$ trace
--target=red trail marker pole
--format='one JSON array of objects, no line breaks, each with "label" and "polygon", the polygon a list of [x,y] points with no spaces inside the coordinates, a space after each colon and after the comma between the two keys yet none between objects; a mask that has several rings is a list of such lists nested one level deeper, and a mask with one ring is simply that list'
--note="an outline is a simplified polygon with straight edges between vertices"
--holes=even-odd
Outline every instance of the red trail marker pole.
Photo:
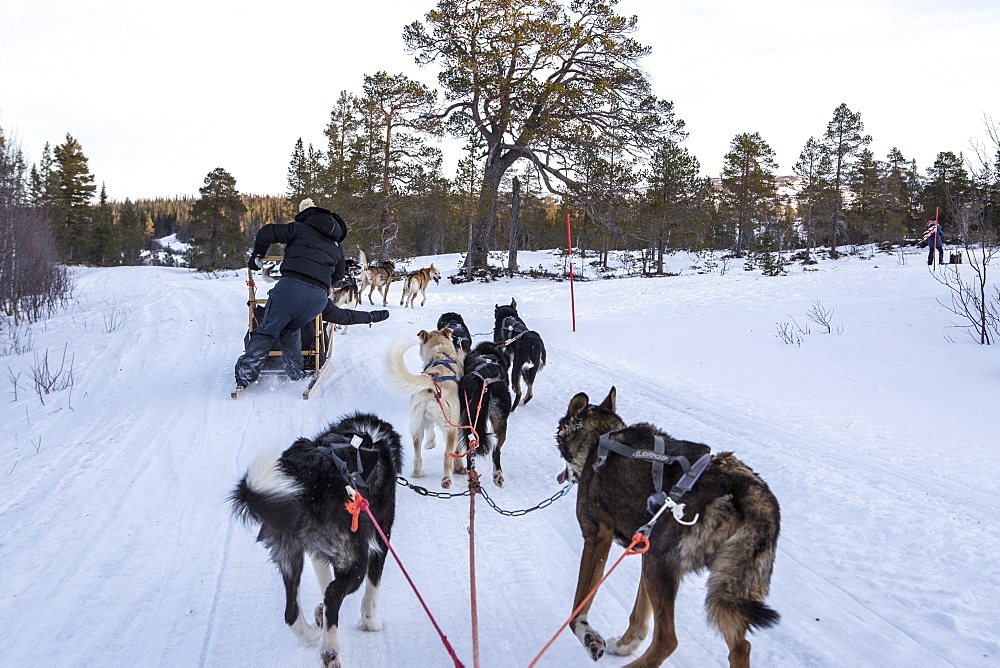
[{"label": "red trail marker pole", "polygon": [[575,323],[575,306],[574,279],[572,257],[572,242],[571,231],[570,214],[566,213],[567,239],[567,255],[569,259],[569,272],[571,303],[572,331],[576,332]]}]

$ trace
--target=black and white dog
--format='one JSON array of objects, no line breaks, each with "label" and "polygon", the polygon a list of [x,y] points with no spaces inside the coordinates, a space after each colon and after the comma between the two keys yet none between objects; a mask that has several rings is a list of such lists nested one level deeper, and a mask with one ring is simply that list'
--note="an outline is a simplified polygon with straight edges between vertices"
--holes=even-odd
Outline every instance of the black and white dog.
[{"label": "black and white dog", "polygon": [[449,327],[452,331],[451,337],[455,345],[456,349],[461,349],[464,353],[468,353],[472,347],[472,336],[460,313],[453,312],[445,312],[438,318],[436,329],[440,330]]},{"label": "black and white dog", "polygon": [[[325,668],[341,667],[338,633],[340,607],[344,598],[357,590],[366,579],[359,628],[370,632],[382,629],[377,610],[378,590],[387,551],[367,514],[359,513],[356,531],[352,531],[352,516],[344,505],[353,500],[346,489],[349,484],[368,501],[368,509],[388,538],[394,520],[396,479],[402,469],[400,436],[391,425],[372,414],[355,413],[340,420],[313,439],[299,438],[285,452],[272,451],[258,456],[229,497],[235,514],[247,524],[261,524],[257,540],[264,543],[283,578],[286,595],[284,620],[301,641],[310,645],[322,636],[321,657]],[[311,559],[324,598],[314,617],[320,629],[305,618],[297,598],[306,553]]]},{"label": "black and white dog", "polygon": [[544,367],[546,360],[546,352],[542,338],[537,332],[530,330],[518,315],[516,301],[512,298],[510,305],[505,306],[495,305],[495,323],[493,335],[494,342],[504,346],[511,361],[511,386],[515,393],[512,411],[519,405],[521,398],[521,379],[523,375],[526,384],[525,405],[529,402],[533,395],[533,385],[537,372]]},{"label": "black and white dog", "polygon": [[[460,420],[463,425],[474,425],[479,441],[476,454],[484,455],[492,450],[494,483],[501,488],[505,482],[501,466],[501,450],[506,438],[508,416],[512,409],[508,378],[508,357],[502,347],[492,342],[481,341],[465,357],[462,377],[459,382],[459,400],[461,411]],[[463,452],[468,450],[469,430],[461,429],[461,448]]]}]

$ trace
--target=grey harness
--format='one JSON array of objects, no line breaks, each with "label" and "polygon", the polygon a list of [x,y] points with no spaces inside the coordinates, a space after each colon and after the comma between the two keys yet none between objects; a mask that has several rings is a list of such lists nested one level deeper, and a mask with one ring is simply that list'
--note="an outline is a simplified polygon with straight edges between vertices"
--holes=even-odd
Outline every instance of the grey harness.
[{"label": "grey harness", "polygon": [[[685,456],[666,455],[666,444],[662,437],[654,436],[654,450],[634,449],[610,438],[617,431],[613,431],[602,435],[599,440],[597,459],[594,466],[599,469],[606,461],[609,452],[614,452],[627,458],[652,462],[654,487],[657,491],[647,499],[647,512],[652,513],[660,506],[666,503],[673,511],[675,519],[681,524],[692,524],[697,521],[698,516],[690,522],[682,521],[684,505],[679,502],[681,497],[687,492],[691,490],[711,461],[711,453],[704,454],[692,465]],[[668,492],[663,491],[663,466],[678,463],[683,471],[682,475]]]},{"label": "grey harness", "polygon": [[[337,469],[349,482],[355,489],[368,487],[376,472],[372,470],[368,475],[364,477],[364,469],[361,459],[361,450],[377,452],[373,447],[362,447],[365,440],[363,436],[355,433],[351,433],[343,435],[337,435],[338,441],[333,444],[318,446],[316,450],[330,458]],[[347,462],[339,457],[336,450],[347,445],[353,446],[355,455],[355,470],[352,471]]]},{"label": "grey harness", "polygon": [[501,331],[504,336],[504,345],[509,345],[525,334],[529,331],[524,323],[517,316],[506,316],[502,322],[501,327]]}]

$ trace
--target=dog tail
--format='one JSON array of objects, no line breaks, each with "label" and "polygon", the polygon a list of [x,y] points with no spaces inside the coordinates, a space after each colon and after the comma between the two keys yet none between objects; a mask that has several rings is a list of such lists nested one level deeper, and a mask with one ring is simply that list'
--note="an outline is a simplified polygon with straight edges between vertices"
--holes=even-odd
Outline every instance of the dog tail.
[{"label": "dog tail", "polygon": [[779,623],[780,614],[762,602],[768,594],[780,527],[780,512],[777,501],[764,483],[729,453],[724,453],[715,457],[715,461],[727,457],[753,479],[733,500],[742,519],[734,534],[718,549],[709,577],[706,608],[710,621],[715,624],[726,638],[735,637],[742,638],[746,631],[756,628],[767,628]]},{"label": "dog tail", "polygon": [[412,396],[424,390],[434,390],[434,381],[427,374],[413,374],[407,367],[404,360],[404,353],[415,344],[404,341],[399,341],[392,346],[386,356],[385,363],[390,379],[398,390],[403,393]]},{"label": "dog tail", "polygon": [[296,480],[286,474],[279,465],[280,450],[273,450],[261,454],[256,458],[229,497],[233,512],[237,518],[247,524],[256,523],[277,526],[288,526],[300,512],[302,487]]}]

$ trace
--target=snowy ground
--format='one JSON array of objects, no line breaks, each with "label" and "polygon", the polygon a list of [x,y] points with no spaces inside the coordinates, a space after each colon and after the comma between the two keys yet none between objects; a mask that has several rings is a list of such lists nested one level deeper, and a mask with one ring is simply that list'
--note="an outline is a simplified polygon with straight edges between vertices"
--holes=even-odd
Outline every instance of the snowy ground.
[{"label": "snowy ground", "polygon": [[[442,311],[461,311],[477,339],[489,336],[493,305],[516,298],[523,318],[546,340],[550,363],[538,376],[534,401],[512,415],[504,456],[507,487],[486,489],[503,509],[529,508],[561,489],[554,477],[562,467],[552,436],[571,396],[580,390],[600,398],[615,384],[624,420],[653,422],[676,436],[734,452],[765,478],[781,502],[783,523],[769,604],[782,614],[780,626],[751,636],[758,666],[994,666],[1000,664],[1000,532],[997,525],[997,400],[1000,348],[974,345],[937,301],[949,296],[928,274],[921,250],[908,254],[845,259],[773,279],[732,267],[725,275],[696,273],[688,255],[671,258],[672,277],[576,282],[576,332],[571,331],[569,282],[523,279],[430,287],[426,308],[402,309],[394,284],[389,321],[336,336],[334,368],[309,402],[301,399],[303,384],[269,376],[235,402],[228,395],[245,328],[245,275],[210,277],[174,267],[80,269],[72,306],[20,337],[23,352],[1,356],[0,399],[0,666],[250,665],[316,666],[317,649],[300,646],[282,622],[282,585],[253,531],[233,521],[225,498],[256,454],[314,433],[349,410],[371,410],[393,423],[407,441],[407,400],[389,389],[381,360],[391,343],[431,328]],[[476,553],[482,666],[527,666],[569,614],[582,542],[574,514],[575,490],[549,507],[520,517],[505,517],[477,502]],[[462,662],[472,666],[469,593],[468,499],[430,499],[400,487],[393,544]],[[346,667],[451,666],[452,662],[394,561],[388,561],[381,590],[382,633],[356,630],[360,593],[349,597],[342,612],[341,643]],[[704,577],[687,580],[677,601],[679,647],[668,666],[725,666],[725,644],[703,619]],[[597,595],[590,620],[606,637],[623,632],[633,600],[640,557],[628,557]],[[592,665],[577,640],[565,631],[538,664],[555,667]],[[39,398],[31,370],[58,371],[64,348],[73,385]],[[438,491],[440,449],[424,455],[430,475],[416,482]],[[810,330],[796,346],[777,337],[778,325],[793,322]],[[833,333],[824,333],[806,315],[818,302],[832,314]],[[521,254],[522,267],[559,263],[547,253]],[[320,600],[310,577],[302,595],[308,609]],[[432,258],[449,276],[458,256]],[[627,658],[605,656],[601,665],[622,666]]]}]

